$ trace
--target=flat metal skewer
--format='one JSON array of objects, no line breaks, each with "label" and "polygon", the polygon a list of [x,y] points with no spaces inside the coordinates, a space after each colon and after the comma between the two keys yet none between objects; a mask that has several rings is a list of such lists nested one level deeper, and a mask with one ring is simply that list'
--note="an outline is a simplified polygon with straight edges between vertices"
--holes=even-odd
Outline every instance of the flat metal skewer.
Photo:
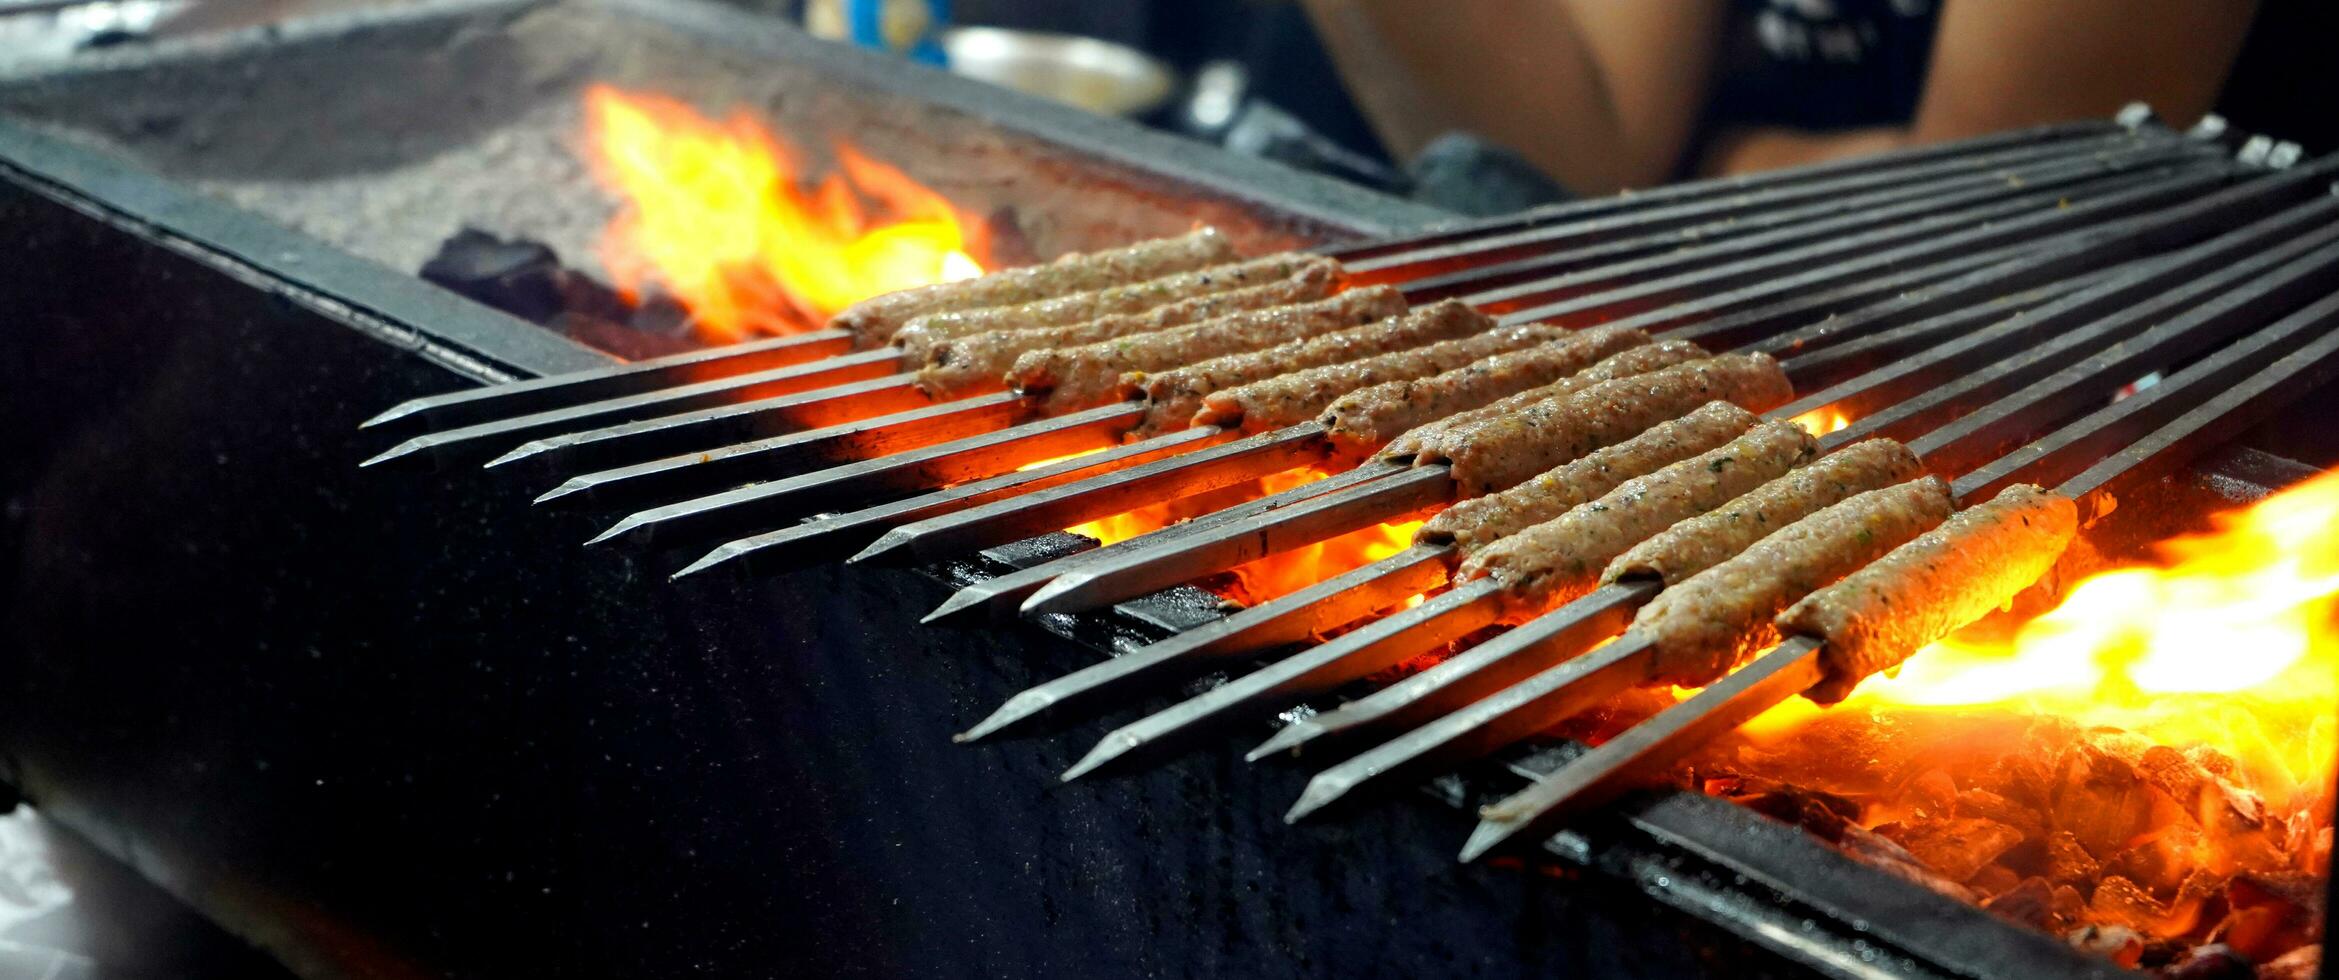
[{"label": "flat metal skewer", "polygon": [[960,618],[979,612],[1000,620],[1009,618],[1022,601],[1060,575],[1076,570],[1093,561],[1103,561],[1184,534],[1206,533],[1229,523],[1289,506],[1385,475],[1388,471],[1370,467],[1362,467],[1259,498],[1110,545],[1045,562],[962,589],[923,620],[929,622]]},{"label": "flat metal skewer", "polygon": [[2123,120],[2088,120],[2033,128],[1770,171],[1671,184],[1644,190],[1549,205],[1507,215],[1458,222],[1394,239],[1373,240],[1323,248],[1318,253],[1350,262],[1387,258],[1434,249],[1451,242],[1532,227],[1649,210],[1720,197],[1736,197],[1879,170],[1905,169],[1936,160],[1993,152],[2009,147],[2083,140],[2094,141],[2121,138],[2170,138],[2174,134],[2146,125],[2149,109],[2130,116],[2124,109]]},{"label": "flat metal skewer", "polygon": [[635,512],[588,543],[599,543],[623,536],[699,539],[710,533],[738,533],[792,517],[806,516],[849,495],[911,493],[941,483],[993,475],[1019,465],[1108,445],[1138,409],[1116,405],[896,452],[844,466],[757,483]]},{"label": "flat metal skewer", "polygon": [[[1304,650],[1109,733],[1087,755],[1062,775],[1065,782],[1114,766],[1152,758],[1208,731],[1211,725],[1236,714],[1259,711],[1270,698],[1301,696],[1319,692],[1398,664],[1413,655],[1405,649],[1411,644],[1392,644],[1388,659],[1355,656],[1326,657],[1323,646]],[[1445,593],[1456,604],[1468,604],[1494,587],[1490,580],[1478,580]]]},{"label": "flat metal skewer", "polygon": [[1248,609],[1133,652],[1040,684],[1010,697],[995,712],[954,740],[972,742],[1054,710],[1089,703],[1111,696],[1156,689],[1203,672],[1214,665],[1264,648],[1294,642],[1436,586],[1446,578],[1442,556],[1419,549],[1410,550],[1319,582],[1289,596],[1294,602]]},{"label": "flat metal skewer", "polygon": [[1088,610],[1194,579],[1191,568],[1226,569],[1269,555],[1374,525],[1453,500],[1454,484],[1440,468],[1402,470],[1336,495],[1327,495],[1275,511],[1275,521],[1248,527],[1240,534],[1184,534],[1132,550],[1109,565],[1100,564],[1062,575],[1030,597],[1022,606],[1023,616]]},{"label": "flat metal skewer", "polygon": [[1029,416],[1028,404],[1011,394],[1001,393],[912,409],[811,430],[789,433],[704,451],[663,457],[578,475],[536,498],[535,503],[619,503],[674,498],[797,474],[811,467],[837,467],[842,462],[907,451],[1017,425]]},{"label": "flat metal skewer", "polygon": [[549,471],[619,464],[843,423],[937,404],[918,387],[915,374],[891,374],[807,391],[748,400],[542,437],[522,444],[484,464],[492,468],[524,463]]},{"label": "flat metal skewer", "polygon": [[361,423],[360,428],[410,429],[419,428],[441,429],[503,417],[540,412],[561,406],[643,392],[727,375],[765,370],[827,358],[845,353],[851,348],[852,335],[842,330],[826,330],[686,352],[595,369],[469,389],[408,400]]},{"label": "flat metal skewer", "polygon": [[1570,816],[1611,801],[1644,781],[1645,774],[1816,684],[1822,677],[1819,640],[1793,636],[1775,649],[1674,706],[1634,726],[1517,795],[1481,810],[1481,821],[1462,850],[1460,860],[1473,861],[1499,847],[1525,839],[1540,840]]},{"label": "flat metal skewer", "polygon": [[792,567],[840,559],[867,546],[895,527],[1079,480],[1098,473],[1110,473],[1233,438],[1233,433],[1206,427],[1178,431],[958,485],[902,500],[829,516],[797,526],[774,530],[726,543],[672,576],[677,579],[736,561],[756,559],[768,552],[777,554]]},{"label": "flat metal skewer", "polygon": [[[1432,262],[1464,264],[1463,270],[1410,280],[1403,286],[1410,301],[1425,302],[1658,253],[1776,230],[1769,247],[1840,232],[1846,227],[1871,224],[1876,211],[1922,201],[1940,209],[1957,205],[1953,192],[1981,188],[2002,196],[2023,185],[2048,183],[2116,168],[2216,153],[2210,146],[2174,143],[2150,144],[2124,139],[2092,149],[2032,148],[1932,165],[1904,172],[1869,174],[1829,184],[1815,184],[1755,199],[1728,199],[1668,210],[1674,214],[1640,213],[1624,218],[1483,237],[1435,251]],[[1381,266],[1369,259],[1350,268],[1351,274],[1368,274]]]},{"label": "flat metal skewer", "polygon": [[1567,323],[1598,315],[1603,308],[1659,307],[1697,294],[1738,286],[1791,269],[1837,257],[1856,257],[1873,269],[1937,258],[1962,250],[1982,249],[2033,237],[2042,230],[2130,214],[2187,198],[2230,177],[2230,167],[2199,167],[2162,177],[2113,178],[2107,182],[2121,188],[2067,207],[2056,206],[2066,195],[2053,191],[2020,196],[1837,239],[1738,260],[1711,268],[1674,274],[1588,295],[1560,296],[1541,303],[1512,308],[1497,321],[1504,324],[1543,322]]},{"label": "flat metal skewer", "polygon": [[558,408],[420,435],[409,439],[360,464],[368,467],[406,458],[481,458],[543,433],[572,430],[581,425],[595,425],[784,394],[891,373],[888,364],[857,362],[843,366],[835,362],[853,361],[859,354],[776,368]]},{"label": "flat metal skewer", "polygon": [[[1538,840],[1570,817],[1617,798],[1690,750],[1816,684],[1821,679],[1819,639],[1791,635],[1779,646],[1688,699],[1631,728],[1521,792],[1482,811],[1480,824],[1461,853],[1465,861],[1529,840]],[[2249,375],[2241,384],[2207,399],[2057,487],[2055,492],[2090,509],[2112,488],[2156,476],[2245,425],[2270,415],[2276,408],[2339,375],[2339,333],[2327,332],[2339,322],[2339,295],[2333,293],[2293,313],[2273,325],[2286,335],[2276,340],[2233,348],[2227,362],[2197,375],[2196,389],[2261,362],[2274,345],[2297,335],[2324,332],[2313,341]],[[1956,497],[1965,502],[2016,480],[2019,468],[2038,461],[2033,454],[1992,476],[1972,475],[1957,482]],[[2106,424],[2131,430],[2159,414],[2112,406],[2079,423],[2079,432],[2093,434]]]},{"label": "flat metal skewer", "polygon": [[1424,671],[1349,704],[1285,726],[1246,756],[1252,762],[1307,746],[1317,752],[1336,747],[1351,735],[1410,729],[1457,712],[1467,705],[1512,686],[1558,662],[1589,650],[1623,630],[1634,611],[1661,590],[1656,582],[1631,581],[1603,586],[1563,606],[1461,652]]},{"label": "flat metal skewer", "polygon": [[[1312,744],[1420,724],[1419,728],[1321,774],[1294,814],[1309,813],[1369,784],[1460,760],[1465,752],[1484,753],[1579,711],[1583,696],[1572,685],[1573,670],[1556,667],[1505,692],[1501,700],[1457,708],[1522,672],[1575,654],[1608,633],[1584,631],[1578,624],[1594,620],[1613,631],[1658,589],[1654,583],[1625,582],[1612,585],[1453,658],[1435,668],[1341,708],[1288,726],[1251,754],[1255,758]],[[1967,465],[1947,454],[1956,439],[1940,440],[1928,436],[1911,444],[1930,470],[1954,472]],[[2248,308],[2262,323],[2273,294],[2254,290],[2216,290],[2213,305]],[[2025,387],[1992,404],[1988,411],[2031,404],[2061,391],[2059,386]],[[2318,319],[2314,308],[2283,322],[2302,325],[2267,329],[2266,333],[2319,328],[2329,322],[2339,302],[2331,301]],[[2135,373],[2124,363],[2098,366],[2084,382],[2097,386]],[[2013,470],[1997,474],[1986,487],[1971,488],[1961,481],[1961,500],[2014,481]],[[1830,450],[1855,440],[1830,438],[1823,443]],[[1566,632],[1574,638],[1570,643],[1555,642],[1551,634]],[[1595,683],[1596,701],[1615,692]],[[1962,418],[1939,431],[1946,432],[1963,425]]]},{"label": "flat metal skewer", "polygon": [[1310,424],[1250,436],[1170,459],[1164,459],[901,526],[889,532],[851,561],[910,558],[930,560],[1037,536],[1160,501],[1176,499],[1327,460],[1332,450],[1323,427]]}]

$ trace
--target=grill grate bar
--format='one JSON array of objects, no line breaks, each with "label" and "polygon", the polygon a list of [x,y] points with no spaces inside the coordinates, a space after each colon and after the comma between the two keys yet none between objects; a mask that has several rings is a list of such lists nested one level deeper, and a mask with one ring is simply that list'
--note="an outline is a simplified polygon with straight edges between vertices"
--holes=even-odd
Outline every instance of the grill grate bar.
[{"label": "grill grate bar", "polygon": [[1855,174],[1909,167],[1927,162],[1992,152],[2012,147],[2120,137],[2132,132],[2154,132],[2147,124],[2148,111],[2139,106],[2124,112],[2125,120],[2087,120],[1998,133],[1864,157],[1837,160],[1750,175],[1708,179],[1547,206],[1514,214],[1466,221],[1398,239],[1333,246],[1319,252],[1346,261],[1360,261],[1407,250],[1524,229],[1731,196],[1753,194]]},{"label": "grill grate bar", "polygon": [[[1606,262],[1615,263],[1686,246],[1732,240],[1739,251],[1810,239],[1847,228],[1868,226],[2016,193],[2026,187],[2043,188],[2189,160],[2206,164],[2221,159],[2214,147],[2181,143],[2156,145],[2127,140],[2082,152],[2041,154],[2031,151],[1929,170],[1914,180],[1881,181],[1872,175],[1856,185],[1801,188],[1792,206],[1764,207],[1765,202],[1741,198],[1710,203],[1697,221],[1678,223],[1649,233],[1620,237],[1589,227],[1582,236],[1564,236],[1559,228],[1472,240],[1461,245],[1430,250],[1415,262],[1443,271],[1410,280],[1405,287],[1409,298],[1425,301],[1509,286]],[[1389,266],[1368,262],[1349,267],[1364,282],[1377,281],[1374,272]],[[1770,245],[1744,241],[1763,232]]]}]

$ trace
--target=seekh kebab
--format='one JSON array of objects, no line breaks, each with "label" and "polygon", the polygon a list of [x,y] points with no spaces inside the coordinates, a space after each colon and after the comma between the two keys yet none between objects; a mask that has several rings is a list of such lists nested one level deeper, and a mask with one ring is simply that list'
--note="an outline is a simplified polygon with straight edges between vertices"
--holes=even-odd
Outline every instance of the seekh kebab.
[{"label": "seekh kebab", "polygon": [[[1921,498],[1874,504],[1860,518],[1808,529],[1794,550],[1803,560],[1822,556],[1822,548],[1882,555],[1795,599],[1772,619],[1779,646],[1684,701],[1621,734],[1527,789],[1486,808],[1461,857],[1469,861],[1507,845],[1540,838],[1568,816],[1611,800],[1687,749],[1736,726],[1798,692],[1824,704],[1842,699],[1864,677],[1897,665],[1924,646],[2010,602],[2046,575],[2077,535],[2077,507],[2071,499],[2029,484],[2014,484],[1980,505],[1948,515],[1945,488],[1928,487]],[[1732,620],[1797,588],[1791,584],[1767,590],[1761,603],[1735,602],[1721,617]],[[1797,526],[1812,524],[1872,495],[1861,495]],[[1905,536],[1887,551],[1876,544],[1885,534]]]}]

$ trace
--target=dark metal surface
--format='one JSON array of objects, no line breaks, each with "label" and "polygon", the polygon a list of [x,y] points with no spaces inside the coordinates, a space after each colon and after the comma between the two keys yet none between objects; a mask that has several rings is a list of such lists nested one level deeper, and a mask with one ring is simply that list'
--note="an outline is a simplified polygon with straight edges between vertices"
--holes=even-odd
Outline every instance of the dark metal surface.
[{"label": "dark metal surface", "polygon": [[1269,812],[1292,782],[1199,763],[1096,789],[1043,789],[1068,758],[1037,744],[970,756],[947,739],[959,712],[1089,651],[1035,633],[904,631],[903,597],[940,594],[919,576],[857,569],[719,589],[674,590],[626,559],[563,560],[584,527],[521,516],[528,492],[492,482],[360,472],[348,434],[380,406],[446,386],[444,370],[326,313],[251,287],[235,265],[151,242],[14,180],[0,180],[0,220],[13,255],[53,274],[0,278],[0,314],[41,327],[51,343],[10,346],[0,392],[12,415],[4,529],[10,552],[0,733],[10,782],[114,853],[312,976],[1038,975],[1413,973],[1692,975],[1721,965],[1722,935],[1683,917],[1613,919],[1591,914],[1628,894],[1611,885],[1459,872],[1430,841],[1459,832],[1458,816],[1432,808],[1295,841]]},{"label": "dark metal surface", "polygon": [[[17,252],[61,273],[48,282],[0,281],[0,314],[37,319],[61,339],[1,363],[0,396],[37,423],[16,433],[3,531],[22,557],[7,582],[9,664],[0,724],[9,779],[206,909],[318,975],[1011,974],[1317,974],[1934,975],[1907,950],[1963,964],[2012,964],[2040,977],[2093,969],[2057,944],[1845,861],[1792,830],[1712,800],[1674,799],[1632,814],[1613,839],[1560,854],[1607,874],[1564,881],[1454,870],[1442,846],[1463,823],[1448,811],[1395,807],[1341,827],[1283,833],[1274,817],[1297,777],[1194,759],[1095,789],[1042,789],[1045,774],[1069,762],[1056,745],[1019,744],[973,756],[943,739],[957,713],[1107,647],[1127,647],[1208,615],[1173,604],[1042,623],[1043,633],[907,631],[904,598],[938,594],[923,577],[858,569],[672,590],[620,555],[550,562],[584,529],[559,520],[516,520],[529,492],[500,482],[357,473],[347,436],[374,408],[445,384],[429,360],[389,355],[345,308],[284,296],[275,280],[201,247],[147,240],[134,221],[17,173],[0,180],[0,217]],[[1637,890],[1739,937],[1622,900]],[[391,275],[370,267],[321,278],[342,292]],[[947,572],[959,581],[1000,568],[971,561]]]}]

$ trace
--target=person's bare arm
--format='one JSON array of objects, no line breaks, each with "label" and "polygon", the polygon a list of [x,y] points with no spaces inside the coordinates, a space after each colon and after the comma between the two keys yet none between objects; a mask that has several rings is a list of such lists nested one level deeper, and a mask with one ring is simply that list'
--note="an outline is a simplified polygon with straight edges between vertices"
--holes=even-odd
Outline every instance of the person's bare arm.
[{"label": "person's bare arm", "polygon": [[1579,194],[1597,194],[1661,181],[1671,175],[1702,107],[1724,13],[1721,0],[1472,0],[1444,5],[1405,0],[1305,0],[1306,6],[1358,102],[1393,155],[1409,156],[1440,133],[1461,128],[1512,148]]},{"label": "person's bare arm", "polygon": [[1712,174],[1751,171],[2055,121],[2108,116],[2130,101],[2145,101],[2173,125],[2188,126],[2212,107],[2245,37],[2256,7],[2255,0],[2039,0],[2017,3],[1947,0],[1942,10],[1929,72],[1915,117],[1907,127],[1820,134],[1781,129],[1755,129],[1723,134],[1707,149],[1701,169]]}]

